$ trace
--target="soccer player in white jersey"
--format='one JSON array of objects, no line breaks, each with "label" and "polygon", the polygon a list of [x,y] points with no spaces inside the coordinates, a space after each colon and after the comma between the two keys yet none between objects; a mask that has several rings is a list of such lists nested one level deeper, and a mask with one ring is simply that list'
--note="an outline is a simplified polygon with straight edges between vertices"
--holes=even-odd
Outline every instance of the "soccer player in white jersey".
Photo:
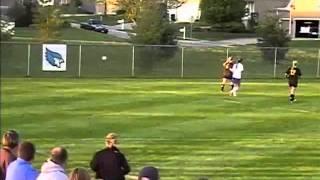
[{"label": "soccer player in white jersey", "polygon": [[239,59],[238,59],[237,63],[233,65],[233,67],[229,70],[233,73],[232,77],[232,81],[234,86],[232,90],[230,91],[229,95],[232,96],[237,96],[237,91],[239,90],[241,81],[242,73],[244,70],[244,68],[242,63],[243,59],[241,58]]}]

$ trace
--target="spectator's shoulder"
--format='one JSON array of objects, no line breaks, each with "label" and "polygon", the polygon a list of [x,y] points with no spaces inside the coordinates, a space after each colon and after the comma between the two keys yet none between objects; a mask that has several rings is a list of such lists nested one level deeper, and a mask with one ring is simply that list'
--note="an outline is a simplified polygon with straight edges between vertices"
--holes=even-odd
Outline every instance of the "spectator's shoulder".
[{"label": "spectator's shoulder", "polygon": [[96,152],[95,155],[98,155],[103,154],[107,152],[107,149],[105,148],[103,149],[102,149]]}]

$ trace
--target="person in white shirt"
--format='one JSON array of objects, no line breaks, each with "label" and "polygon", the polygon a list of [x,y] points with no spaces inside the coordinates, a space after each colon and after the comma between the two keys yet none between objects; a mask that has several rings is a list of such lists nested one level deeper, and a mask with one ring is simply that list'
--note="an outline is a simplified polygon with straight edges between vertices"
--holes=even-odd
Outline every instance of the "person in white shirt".
[{"label": "person in white shirt", "polygon": [[38,180],[68,180],[68,176],[67,176],[65,171],[65,167],[68,157],[68,153],[66,149],[62,147],[56,147],[51,150],[51,157],[44,163],[43,164],[41,168],[41,172],[37,179]]},{"label": "person in white shirt", "polygon": [[239,90],[241,81],[242,73],[244,70],[244,68],[241,62],[244,60],[241,57],[237,62],[237,63],[233,65],[233,67],[229,70],[233,73],[232,78],[232,82],[234,86],[232,90],[230,91],[229,95],[232,96],[237,96],[237,91]]}]

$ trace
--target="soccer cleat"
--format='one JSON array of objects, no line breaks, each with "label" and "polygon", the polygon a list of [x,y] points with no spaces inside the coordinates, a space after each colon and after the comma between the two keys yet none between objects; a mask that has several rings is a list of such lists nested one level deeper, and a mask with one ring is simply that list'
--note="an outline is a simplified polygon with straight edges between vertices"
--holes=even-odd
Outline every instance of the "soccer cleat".
[{"label": "soccer cleat", "polygon": [[296,99],[290,99],[290,103],[293,103],[297,101]]}]

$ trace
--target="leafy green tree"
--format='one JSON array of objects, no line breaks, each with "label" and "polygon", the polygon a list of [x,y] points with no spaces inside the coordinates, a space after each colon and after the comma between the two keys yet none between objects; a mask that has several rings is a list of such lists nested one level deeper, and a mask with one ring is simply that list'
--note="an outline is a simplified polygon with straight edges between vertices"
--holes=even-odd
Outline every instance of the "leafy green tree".
[{"label": "leafy green tree", "polygon": [[[291,40],[286,31],[286,30],[281,27],[279,17],[275,16],[270,16],[265,18],[262,22],[260,22],[257,28],[257,32],[258,36],[262,38],[262,41],[259,46],[264,47],[287,47],[289,42]],[[265,48],[261,48],[261,49],[263,53],[264,59],[269,60],[273,60],[274,58],[274,50],[272,50]],[[286,54],[288,50],[287,48],[279,48],[277,52],[277,58],[280,59],[284,59]]]},{"label": "leafy green tree", "polygon": [[29,0],[25,0],[22,5],[22,3],[15,0],[14,4],[8,11],[8,16],[13,20],[14,20],[16,26],[19,27],[26,27],[32,24],[33,14],[33,10],[35,5]]},{"label": "leafy green tree", "polygon": [[[167,5],[164,3],[160,3],[153,0],[143,0],[140,12],[137,18],[136,25],[134,29],[137,35],[133,37],[133,41],[135,44],[160,45],[176,45],[175,39],[176,29],[169,23],[167,9]],[[142,72],[151,71],[157,63],[165,63],[170,60],[170,58],[174,56],[177,49],[175,46],[168,47],[160,46],[144,46],[143,48],[139,48],[139,51],[137,51],[138,59],[137,63],[138,67]]]},{"label": "leafy green tree", "polygon": [[211,24],[215,24],[229,22],[241,22],[241,18],[245,15],[245,8],[246,4],[245,0],[202,0],[200,6],[202,15],[201,15],[203,19],[207,22]]},{"label": "leafy green tree", "polygon": [[262,43],[263,46],[272,47],[284,47],[288,46],[288,42],[290,41],[290,37],[287,34],[286,30],[281,27],[280,24],[279,17],[273,16],[269,16],[271,17],[267,17],[260,23],[259,24],[257,28],[257,32],[258,36],[262,38],[263,42]]},{"label": "leafy green tree", "polygon": [[139,13],[141,5],[141,0],[116,0],[115,4],[119,6],[121,10],[123,10],[125,12],[124,15],[126,19],[127,20],[131,22],[135,22]]},{"label": "leafy green tree", "polygon": [[20,22],[26,14],[26,11],[24,6],[20,3],[16,1],[15,1],[13,6],[10,8],[9,9],[7,15],[8,13],[8,17],[10,17],[15,23],[17,27],[21,26]]},{"label": "leafy green tree", "polygon": [[175,45],[174,37],[175,38],[176,29],[169,23],[166,4],[157,2],[152,0],[144,0],[142,2],[141,11],[137,19],[136,25],[134,29],[136,33],[136,35],[133,39],[135,43],[143,44],[164,45]]},{"label": "leafy green tree", "polygon": [[40,7],[38,8],[38,12],[35,18],[36,27],[38,28],[39,32],[39,37],[42,42],[45,42],[55,40],[60,36],[60,30],[62,26],[63,22],[63,21],[60,17],[60,11],[57,7],[53,6],[47,6],[45,7]]}]

